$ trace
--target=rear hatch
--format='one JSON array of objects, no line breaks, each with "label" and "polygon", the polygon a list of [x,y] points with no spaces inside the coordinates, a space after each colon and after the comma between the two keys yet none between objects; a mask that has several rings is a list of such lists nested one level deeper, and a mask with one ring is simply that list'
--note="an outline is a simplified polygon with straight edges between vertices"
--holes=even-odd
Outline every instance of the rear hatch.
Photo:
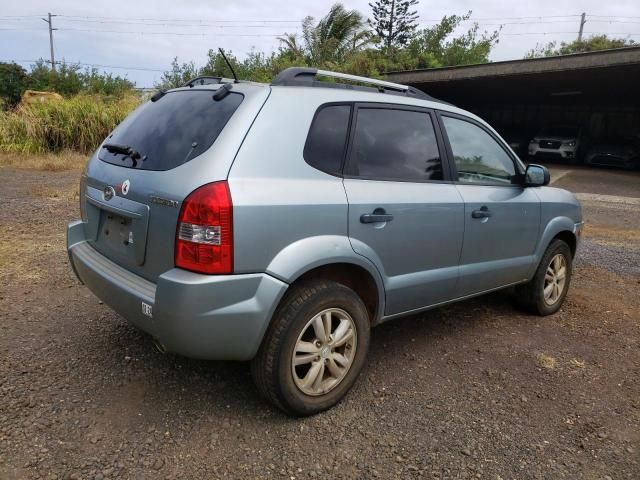
[{"label": "rear hatch", "polygon": [[142,105],[121,123],[96,151],[88,164],[81,186],[81,208],[87,238],[90,244],[105,256],[121,266],[151,281],[156,281],[159,275],[174,267],[174,250],[177,220],[183,200],[194,190],[205,184],[226,179],[233,160],[249,128],[269,94],[269,87],[242,84],[233,86],[230,93],[220,99],[212,98],[217,86],[198,87],[174,90]]}]

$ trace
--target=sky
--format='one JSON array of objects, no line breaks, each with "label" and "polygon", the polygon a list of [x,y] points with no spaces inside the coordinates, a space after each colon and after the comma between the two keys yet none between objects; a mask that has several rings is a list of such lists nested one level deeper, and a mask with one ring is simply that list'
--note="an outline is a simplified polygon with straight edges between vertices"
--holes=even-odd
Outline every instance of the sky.
[{"label": "sky", "polygon": [[[329,10],[334,0],[316,0],[312,2],[298,2],[282,0],[238,0],[225,2],[206,0],[159,1],[145,0],[111,0],[107,2],[88,0],[30,0],[24,3],[13,0],[0,0],[0,61],[13,61],[27,67],[39,58],[49,59],[49,37],[47,25],[42,19],[49,11],[53,15],[55,59],[94,65],[99,69],[125,76],[139,87],[154,87],[175,56],[181,62],[194,61],[198,65],[205,64],[207,50],[220,47],[231,51],[241,58],[253,49],[268,53],[277,50],[279,42],[276,37],[285,33],[300,33],[302,19],[309,15],[319,19]],[[489,58],[494,61],[522,58],[531,47],[551,41],[571,41],[577,37],[581,13],[586,12],[585,36],[595,33],[605,33],[617,37],[631,38],[640,43],[640,0],[582,0],[538,0],[523,2],[504,0],[459,0],[452,2],[437,2],[421,0],[417,6],[421,28],[431,26],[445,15],[463,14],[472,9],[472,19],[478,22],[481,30],[493,31],[501,27],[500,40]],[[346,8],[359,10],[365,17],[371,16],[367,0],[344,0]]]}]

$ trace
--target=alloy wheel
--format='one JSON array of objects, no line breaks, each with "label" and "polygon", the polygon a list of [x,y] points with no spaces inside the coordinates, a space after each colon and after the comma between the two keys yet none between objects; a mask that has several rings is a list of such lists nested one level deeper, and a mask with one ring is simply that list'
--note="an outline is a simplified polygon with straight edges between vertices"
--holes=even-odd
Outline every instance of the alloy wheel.
[{"label": "alloy wheel", "polygon": [[547,305],[554,305],[560,299],[565,288],[567,271],[567,262],[565,256],[562,254],[556,254],[551,260],[545,273],[544,285],[543,290],[544,300]]},{"label": "alloy wheel", "polygon": [[339,385],[345,378],[353,362],[357,345],[357,333],[354,320],[346,311],[338,308],[329,308],[318,313],[309,320],[303,329],[296,342],[293,353],[291,365],[293,378],[298,389],[307,395],[316,396],[325,394]]}]

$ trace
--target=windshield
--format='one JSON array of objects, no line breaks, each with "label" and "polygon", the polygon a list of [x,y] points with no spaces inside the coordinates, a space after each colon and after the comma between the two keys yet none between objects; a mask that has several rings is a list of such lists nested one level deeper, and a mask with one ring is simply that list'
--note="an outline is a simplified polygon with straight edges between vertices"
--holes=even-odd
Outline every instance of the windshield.
[{"label": "windshield", "polygon": [[562,137],[569,138],[573,138],[578,136],[578,128],[574,127],[567,127],[560,126],[556,127],[551,127],[545,128],[540,132],[538,136]]},{"label": "windshield", "polygon": [[127,117],[106,140],[98,155],[102,161],[131,168],[160,171],[174,168],[187,162],[207,150],[214,142],[244,98],[241,94],[231,93],[217,101],[212,98],[213,90],[195,90],[171,91],[154,102],[149,101],[142,105]]}]

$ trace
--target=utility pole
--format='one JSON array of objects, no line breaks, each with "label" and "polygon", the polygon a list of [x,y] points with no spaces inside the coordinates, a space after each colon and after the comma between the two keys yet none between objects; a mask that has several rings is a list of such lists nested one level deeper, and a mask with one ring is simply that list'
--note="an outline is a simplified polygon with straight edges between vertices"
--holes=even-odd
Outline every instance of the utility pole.
[{"label": "utility pole", "polygon": [[57,16],[50,13],[48,13],[48,19],[41,18],[48,24],[49,31],[50,47],[51,67],[53,72],[55,72],[54,46],[53,43],[53,31],[58,29],[53,28],[52,21],[52,17]]},{"label": "utility pole", "polygon": [[585,25],[586,21],[586,14],[584,11],[581,15],[580,27],[579,30],[578,38],[578,42],[582,42],[584,25]]}]

